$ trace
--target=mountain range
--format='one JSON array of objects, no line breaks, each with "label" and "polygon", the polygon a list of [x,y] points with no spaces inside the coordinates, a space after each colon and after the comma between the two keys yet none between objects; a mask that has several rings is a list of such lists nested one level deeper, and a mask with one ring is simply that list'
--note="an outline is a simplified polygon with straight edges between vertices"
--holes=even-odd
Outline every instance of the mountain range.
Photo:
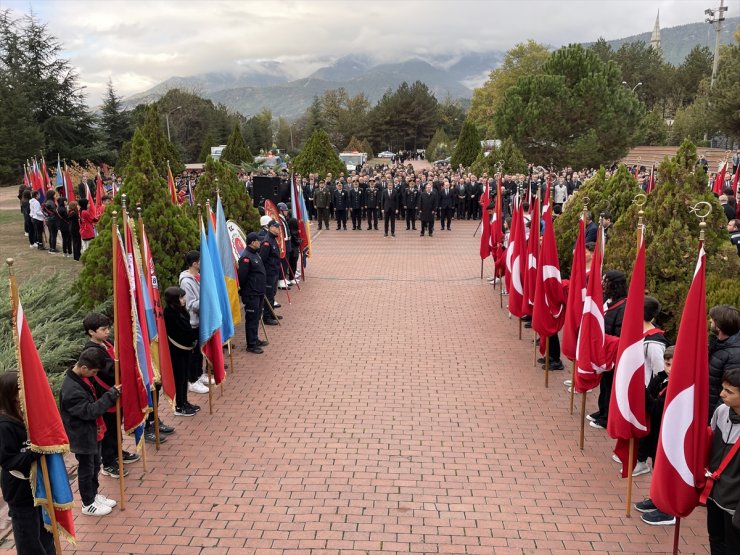
[{"label": "mountain range", "polygon": [[[177,88],[193,92],[247,116],[255,114],[266,108],[271,110],[273,115],[292,119],[302,116],[315,97],[329,90],[344,87],[350,96],[364,93],[373,106],[388,89],[394,90],[404,81],[411,83],[417,80],[424,82],[438,99],[470,99],[474,88],[485,82],[491,70],[499,66],[505,55],[504,51],[487,51],[406,59],[388,63],[375,63],[368,55],[350,54],[335,59],[327,58],[313,60],[311,65],[321,67],[306,76],[291,74],[283,64],[272,60],[240,63],[236,71],[209,72],[185,77],[172,77],[146,91],[124,99],[124,105],[129,107],[157,100],[169,90]],[[665,61],[678,66],[695,45],[714,47],[714,33],[707,23],[694,23],[661,30],[661,47]],[[740,22],[740,16],[725,20],[721,41],[724,45],[732,42],[734,30]],[[640,41],[650,42],[651,32],[608,41],[614,50],[625,43]]]}]

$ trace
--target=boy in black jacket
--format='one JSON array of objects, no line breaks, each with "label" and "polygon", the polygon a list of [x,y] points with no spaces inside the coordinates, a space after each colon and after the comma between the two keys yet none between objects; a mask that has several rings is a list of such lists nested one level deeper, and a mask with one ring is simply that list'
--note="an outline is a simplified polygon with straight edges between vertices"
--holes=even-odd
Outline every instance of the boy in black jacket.
[{"label": "boy in black jacket", "polygon": [[83,505],[82,513],[86,515],[102,516],[110,513],[116,502],[98,493],[98,475],[101,463],[100,446],[105,430],[103,416],[109,408],[113,407],[120,394],[120,385],[112,387],[99,397],[93,381],[100,370],[105,367],[106,360],[100,349],[88,348],[83,351],[74,367],[68,370],[61,385],[60,396],[60,414],[69,439],[70,448],[78,460],[78,483]]}]

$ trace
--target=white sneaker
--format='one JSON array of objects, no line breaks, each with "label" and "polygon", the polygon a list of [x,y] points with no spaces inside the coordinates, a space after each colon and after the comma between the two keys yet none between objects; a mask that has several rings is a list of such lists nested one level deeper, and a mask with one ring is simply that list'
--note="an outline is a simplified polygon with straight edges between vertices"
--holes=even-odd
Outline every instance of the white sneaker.
[{"label": "white sneaker", "polygon": [[110,507],[115,507],[118,503],[114,500],[108,498],[102,494],[97,494],[95,498],[95,503],[99,505]]},{"label": "white sneaker", "polygon": [[97,501],[87,506],[83,505],[82,510],[82,514],[90,516],[104,516],[109,514],[112,512],[112,508],[106,505],[100,504]]},{"label": "white sneaker", "polygon": [[199,381],[194,382],[196,383],[191,383],[188,387],[189,392],[201,394],[207,394],[209,391],[209,387]]},{"label": "white sneaker", "polygon": [[647,461],[643,462],[638,461],[633,470],[632,475],[634,477],[650,473],[651,471]]},{"label": "white sneaker", "polygon": [[292,279],[294,280],[290,280],[286,283],[288,283],[288,285],[295,285],[297,284],[296,280]]},{"label": "white sneaker", "polygon": [[621,463],[622,462],[616,454],[613,454],[612,456],[612,460],[617,463]]},{"label": "white sneaker", "polygon": [[[206,386],[209,384],[209,379],[208,374],[203,373],[198,379],[198,382]],[[210,378],[210,383],[211,385],[215,385],[215,381],[213,377]]]},{"label": "white sneaker", "polygon": [[568,380],[564,380],[563,385],[564,385],[568,387],[572,386],[572,380],[570,379],[566,379]]}]

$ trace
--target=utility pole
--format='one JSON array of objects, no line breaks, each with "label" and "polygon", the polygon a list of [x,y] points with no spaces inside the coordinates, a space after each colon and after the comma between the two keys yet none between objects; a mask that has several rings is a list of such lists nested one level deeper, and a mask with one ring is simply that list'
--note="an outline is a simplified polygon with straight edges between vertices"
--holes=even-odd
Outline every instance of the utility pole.
[{"label": "utility pole", "polygon": [[721,36],[722,24],[725,19],[724,14],[728,9],[728,8],[724,6],[724,0],[720,0],[720,4],[719,8],[714,9],[706,9],[705,14],[707,17],[706,22],[710,24],[714,27],[716,33],[714,55],[711,80],[710,85],[710,89],[713,88],[719,63],[719,51]]}]

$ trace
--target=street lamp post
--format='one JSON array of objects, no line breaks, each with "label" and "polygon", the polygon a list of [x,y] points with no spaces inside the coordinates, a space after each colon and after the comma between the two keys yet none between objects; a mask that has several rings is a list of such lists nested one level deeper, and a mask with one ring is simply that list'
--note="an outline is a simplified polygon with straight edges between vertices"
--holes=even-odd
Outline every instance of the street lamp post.
[{"label": "street lamp post", "polygon": [[176,111],[182,108],[182,106],[177,106],[177,107],[170,111],[166,113],[166,126],[168,139],[171,143],[170,129],[169,120],[169,116]]},{"label": "street lamp post", "polygon": [[[634,93],[637,88],[643,85],[643,83],[642,82],[638,82],[635,86],[631,88],[631,92]],[[626,81],[622,81],[622,85],[627,86],[625,87],[630,88],[628,83]]]}]

